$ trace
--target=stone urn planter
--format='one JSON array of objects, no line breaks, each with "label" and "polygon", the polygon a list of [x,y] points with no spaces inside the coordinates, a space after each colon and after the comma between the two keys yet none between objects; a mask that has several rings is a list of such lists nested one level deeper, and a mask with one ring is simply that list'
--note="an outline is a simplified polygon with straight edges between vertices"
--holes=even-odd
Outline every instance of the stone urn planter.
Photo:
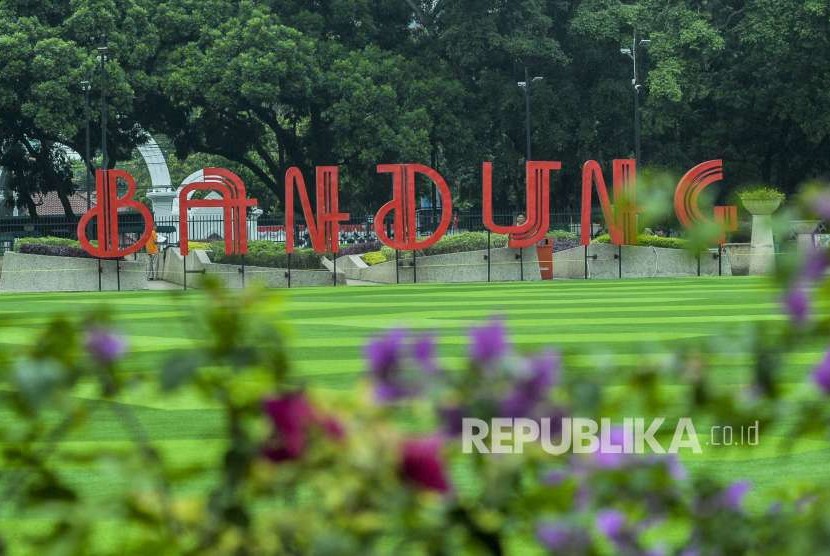
[{"label": "stone urn planter", "polygon": [[775,251],[771,220],[771,216],[780,206],[784,199],[783,195],[773,190],[763,191],[764,195],[760,195],[756,192],[751,191],[740,195],[741,201],[745,208],[752,216],[751,248],[750,252],[749,275],[755,275],[767,274],[774,269],[775,261]]},{"label": "stone urn planter", "polygon": [[804,252],[811,251],[815,246],[815,239],[814,234],[819,224],[819,220],[797,220],[791,222],[793,231],[797,234],[797,247],[800,252]]}]

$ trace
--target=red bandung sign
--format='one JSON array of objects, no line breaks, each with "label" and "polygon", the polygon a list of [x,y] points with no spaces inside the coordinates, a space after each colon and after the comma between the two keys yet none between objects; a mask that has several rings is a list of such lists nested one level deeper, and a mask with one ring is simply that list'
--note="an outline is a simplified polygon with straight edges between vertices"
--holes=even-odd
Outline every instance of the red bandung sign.
[{"label": "red bandung sign", "polygon": [[[374,219],[375,232],[382,243],[397,250],[420,250],[435,244],[446,232],[452,220],[452,196],[446,180],[435,170],[420,163],[378,164],[377,172],[392,174],[392,199],[380,207]],[[78,236],[84,249],[93,256],[101,258],[117,258],[136,252],[147,242],[154,223],[149,209],[134,199],[135,183],[133,177],[120,169],[96,172],[96,185],[99,203],[79,219]],[[582,201],[581,244],[590,244],[592,196],[595,188],[612,244],[637,244],[636,161],[632,159],[613,160],[612,185],[613,199],[609,194],[601,166],[594,160],[584,163],[582,174]],[[223,209],[225,249],[229,254],[247,253],[246,211],[257,204],[256,200],[247,198],[244,183],[234,173],[222,168],[205,168],[203,181],[189,184],[179,192],[181,252],[188,254],[188,209],[194,207],[219,207]],[[339,193],[338,166],[316,167],[316,207],[312,209],[303,175],[297,167],[290,168],[285,175],[286,231],[286,252],[294,251],[295,192],[299,196],[313,248],[317,253],[338,252],[340,223],[348,220],[350,215],[339,211]],[[526,165],[526,222],[502,227],[494,222],[492,200],[492,162],[482,164],[483,221],[486,228],[494,232],[509,235],[509,246],[513,248],[529,247],[544,238],[549,226],[551,174],[562,168],[559,161],[529,161]],[[676,215],[683,226],[688,227],[711,220],[721,225],[724,232],[737,230],[737,208],[733,206],[715,206],[712,219],[708,219],[699,208],[699,195],[705,188],[723,178],[723,160],[712,160],[698,165],[685,174],[676,187],[674,201]],[[415,182],[419,173],[434,183],[441,198],[441,218],[435,231],[425,238],[417,236]],[[119,247],[118,212],[122,208],[132,208],[142,214],[146,229],[137,242],[126,248]],[[86,227],[93,218],[97,221],[98,245],[92,245],[86,234]],[[221,199],[189,199],[190,194],[197,190],[218,192]],[[118,198],[116,185],[119,178],[127,183],[127,192]],[[384,226],[386,216],[391,216],[393,233],[390,238]]]}]

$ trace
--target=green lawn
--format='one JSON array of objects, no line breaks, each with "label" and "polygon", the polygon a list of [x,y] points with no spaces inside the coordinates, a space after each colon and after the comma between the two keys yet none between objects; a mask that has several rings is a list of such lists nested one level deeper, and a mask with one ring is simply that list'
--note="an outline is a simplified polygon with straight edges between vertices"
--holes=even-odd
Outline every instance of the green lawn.
[{"label": "green lawn", "polygon": [[[739,385],[747,380],[747,359],[739,340],[742,328],[782,319],[776,287],[764,280],[753,278],[685,278],[677,279],[454,285],[416,285],[293,289],[286,291],[286,310],[292,333],[290,350],[299,373],[307,382],[344,396],[355,390],[363,370],[362,347],[369,336],[397,325],[435,332],[440,339],[440,355],[448,364],[461,359],[466,351],[466,329],[494,314],[506,317],[515,344],[523,351],[553,345],[565,350],[568,372],[598,375],[611,387],[621,379],[601,365],[603,355],[633,364],[645,357],[657,357],[684,343],[708,336],[713,351],[723,347],[724,354],[715,356],[721,383]],[[59,313],[79,318],[103,304],[115,311],[115,322],[130,339],[131,350],[123,368],[129,373],[155,373],[171,352],[199,344],[192,323],[202,299],[200,292],[111,292],[103,293],[33,294],[0,295],[0,350],[23,350],[52,315]],[[761,430],[761,446],[751,449],[711,451],[687,462],[692,469],[709,465],[725,478],[749,477],[762,489],[814,478],[830,486],[830,472],[825,464],[830,454],[827,443],[822,439],[800,442],[794,456],[778,454],[776,441]],[[210,454],[221,434],[217,412],[192,400],[178,398],[172,406],[145,392],[136,395],[134,410],[161,449],[179,459]],[[113,446],[126,441],[122,427],[109,412],[101,412],[81,438],[68,439],[79,448]],[[798,389],[826,346],[817,344],[786,359],[785,381]],[[114,486],[104,473],[94,476],[74,477],[92,491],[104,494]],[[4,517],[6,527],[17,522]],[[0,418],[10,415],[0,408]]]}]

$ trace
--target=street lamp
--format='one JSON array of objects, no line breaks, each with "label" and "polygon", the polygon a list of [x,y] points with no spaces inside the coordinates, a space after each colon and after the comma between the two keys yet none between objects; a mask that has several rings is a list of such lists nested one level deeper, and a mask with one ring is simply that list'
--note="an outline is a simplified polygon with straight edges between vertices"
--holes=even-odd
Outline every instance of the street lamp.
[{"label": "street lamp", "polygon": [[530,88],[534,83],[542,81],[544,77],[536,76],[531,79],[529,78],[528,69],[526,66],[524,69],[525,76],[525,80],[517,82],[518,87],[522,89],[525,97],[526,113],[526,160],[531,161],[531,109]]},{"label": "street lamp", "polygon": [[[523,90],[525,99],[526,115],[526,162],[530,161],[532,157],[531,150],[531,90],[532,84],[542,81],[544,77],[536,76],[530,79],[527,66],[524,67],[525,80],[517,82],[518,87]],[[523,249],[519,249],[520,273],[520,280],[524,281],[524,274]]]},{"label": "street lamp", "polygon": [[640,121],[639,98],[640,91],[644,88],[639,81],[637,61],[638,48],[645,48],[649,46],[652,41],[645,39],[637,40],[637,35],[635,30],[631,48],[621,48],[620,53],[629,57],[632,61],[633,71],[632,84],[634,96],[634,124],[635,146],[635,158],[639,163],[641,156],[641,140]]},{"label": "street lamp", "polygon": [[98,59],[100,64],[102,84],[101,89],[101,138],[102,160],[102,169],[107,170],[109,165],[107,146],[107,84],[108,78],[106,68],[106,63],[108,60],[108,47],[106,43],[106,38],[104,38],[104,44],[98,47]]},{"label": "street lamp", "polygon": [[90,99],[91,81],[88,79],[80,82],[81,87],[84,94],[85,135],[85,158],[84,169],[86,194],[87,212],[91,207],[91,193],[90,170],[91,161],[90,156],[91,147],[90,140]]}]

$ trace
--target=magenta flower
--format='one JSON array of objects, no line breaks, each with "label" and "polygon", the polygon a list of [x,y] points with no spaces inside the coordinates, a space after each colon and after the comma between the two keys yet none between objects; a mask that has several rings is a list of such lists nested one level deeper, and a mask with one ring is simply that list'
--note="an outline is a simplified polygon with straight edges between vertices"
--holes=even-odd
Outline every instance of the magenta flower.
[{"label": "magenta flower", "polygon": [[736,511],[740,510],[745,496],[751,488],[751,483],[748,481],[738,481],[731,484],[721,493],[720,502],[722,507]]},{"label": "magenta flower", "polygon": [[812,376],[813,381],[820,389],[825,394],[830,394],[830,351],[828,351],[813,371]]},{"label": "magenta flower", "polygon": [[623,539],[625,532],[626,517],[622,513],[616,510],[609,509],[599,511],[596,518],[596,525],[598,530],[604,535],[611,540],[617,542]]},{"label": "magenta flower", "polygon": [[87,350],[94,359],[103,364],[110,364],[121,358],[127,350],[127,343],[125,339],[119,335],[102,329],[92,329],[87,333],[85,346]]},{"label": "magenta flower", "polygon": [[340,422],[329,416],[319,416],[303,392],[293,392],[280,397],[265,400],[263,404],[264,411],[271,421],[273,428],[273,433],[263,449],[263,455],[274,462],[300,459],[306,450],[309,435],[313,427],[318,427],[330,437],[338,440],[343,438],[345,434],[344,430]]},{"label": "magenta flower", "polygon": [[783,299],[783,303],[786,313],[789,315],[792,322],[798,325],[802,325],[807,322],[810,310],[810,301],[805,288],[800,284],[796,284],[786,293]]},{"label": "magenta flower", "polygon": [[450,485],[440,453],[442,445],[441,438],[433,436],[429,437],[408,439],[402,445],[399,471],[403,478],[417,487],[427,490],[432,490],[443,493],[450,490]]},{"label": "magenta flower", "polygon": [[504,322],[499,319],[494,319],[487,324],[481,327],[473,328],[470,331],[470,341],[469,352],[470,356],[474,362],[480,365],[487,365],[503,357],[508,351],[509,346],[506,337],[506,332]]}]

